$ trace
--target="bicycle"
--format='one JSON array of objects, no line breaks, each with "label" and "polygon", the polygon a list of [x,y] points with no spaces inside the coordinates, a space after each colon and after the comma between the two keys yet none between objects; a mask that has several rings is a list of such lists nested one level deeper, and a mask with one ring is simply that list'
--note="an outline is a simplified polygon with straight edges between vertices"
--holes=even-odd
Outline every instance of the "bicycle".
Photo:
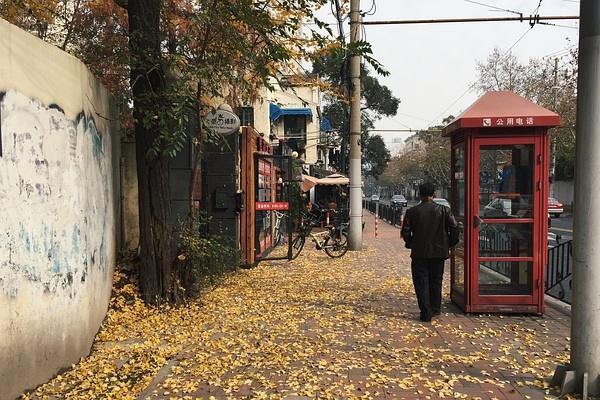
[{"label": "bicycle", "polygon": [[312,229],[317,226],[319,221],[313,216],[306,214],[302,216],[297,235],[293,240],[291,244],[292,248],[292,259],[296,259],[301,252],[308,236],[315,244],[317,250],[324,250],[327,255],[333,258],[342,257],[348,250],[348,240],[347,236],[348,224],[346,223],[334,224],[326,227],[326,230],[316,233],[312,233]]},{"label": "bicycle", "polygon": [[274,245],[275,247],[281,243],[285,243],[285,235],[283,234],[286,229],[286,223],[285,218],[287,217],[285,213],[281,212],[282,211],[275,210],[275,224],[273,233]]}]

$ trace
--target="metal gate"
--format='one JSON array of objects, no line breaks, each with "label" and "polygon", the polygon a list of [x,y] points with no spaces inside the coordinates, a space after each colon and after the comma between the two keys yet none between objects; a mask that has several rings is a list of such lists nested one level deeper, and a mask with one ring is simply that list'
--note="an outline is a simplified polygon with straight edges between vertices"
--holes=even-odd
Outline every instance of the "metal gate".
[{"label": "metal gate", "polygon": [[293,229],[293,217],[292,212],[295,208],[294,204],[298,202],[294,197],[294,188],[298,181],[294,179],[292,156],[288,156],[254,153],[254,180],[255,184],[254,199],[254,259],[256,263],[266,260],[292,260],[292,250],[291,246]]}]

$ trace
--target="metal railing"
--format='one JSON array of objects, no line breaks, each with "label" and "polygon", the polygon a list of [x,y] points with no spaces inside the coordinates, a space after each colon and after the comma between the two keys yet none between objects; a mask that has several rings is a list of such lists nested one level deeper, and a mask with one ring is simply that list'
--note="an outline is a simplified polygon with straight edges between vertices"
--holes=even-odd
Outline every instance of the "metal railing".
[{"label": "metal railing", "polygon": [[[392,225],[401,225],[402,212],[403,208],[401,207],[388,204],[379,203],[378,212],[378,217],[382,220]],[[377,212],[377,202],[365,199],[363,202],[363,207],[373,213]]]},{"label": "metal railing", "polygon": [[545,293],[567,303],[570,305],[572,265],[572,240],[570,240],[548,249],[548,263],[546,271],[545,284]]},{"label": "metal railing", "polygon": [[[572,254],[572,239],[552,247],[548,248],[548,263],[546,268],[545,281],[545,292],[550,296],[570,304],[571,296]],[[511,241],[501,235],[488,232],[480,232],[479,239],[480,250],[493,250],[500,253],[510,252]],[[380,203],[379,206],[379,218],[393,225],[401,225],[402,208]],[[376,202],[365,199],[364,198],[362,207],[375,214],[377,207]],[[508,271],[499,271],[498,272],[508,276]]]}]

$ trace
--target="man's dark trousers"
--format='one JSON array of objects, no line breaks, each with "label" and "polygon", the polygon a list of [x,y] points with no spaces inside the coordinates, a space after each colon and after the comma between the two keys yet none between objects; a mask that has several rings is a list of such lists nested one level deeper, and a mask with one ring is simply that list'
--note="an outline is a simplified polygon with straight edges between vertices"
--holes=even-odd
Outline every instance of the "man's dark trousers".
[{"label": "man's dark trousers", "polygon": [[411,263],[412,277],[418,303],[421,313],[421,320],[430,320],[433,314],[439,314],[441,309],[442,289],[444,263],[445,259],[439,258],[413,258]]}]

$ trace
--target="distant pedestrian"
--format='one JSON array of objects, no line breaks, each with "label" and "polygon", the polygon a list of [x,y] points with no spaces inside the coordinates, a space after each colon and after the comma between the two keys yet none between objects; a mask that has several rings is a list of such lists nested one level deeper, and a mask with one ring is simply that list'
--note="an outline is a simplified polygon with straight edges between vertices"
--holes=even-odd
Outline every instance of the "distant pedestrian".
[{"label": "distant pedestrian", "polygon": [[406,247],[411,249],[411,266],[413,282],[420,312],[420,320],[426,322],[431,321],[432,316],[439,315],[441,310],[442,288],[444,262],[449,256],[449,250],[458,243],[459,229],[456,221],[451,211],[448,207],[433,202],[435,191],[433,184],[425,183],[419,186],[419,192],[421,199],[421,203],[407,210],[404,217],[401,232],[402,237],[406,243]]}]

